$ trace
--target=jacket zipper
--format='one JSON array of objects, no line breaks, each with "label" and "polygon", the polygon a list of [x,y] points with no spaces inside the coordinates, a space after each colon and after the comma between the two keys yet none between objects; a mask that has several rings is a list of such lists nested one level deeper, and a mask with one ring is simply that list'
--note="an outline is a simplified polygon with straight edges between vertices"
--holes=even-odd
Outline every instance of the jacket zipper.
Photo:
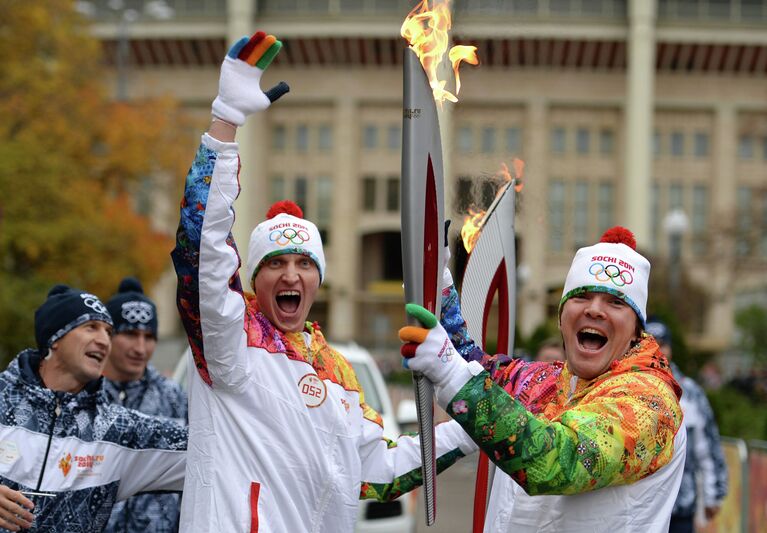
[{"label": "jacket zipper", "polygon": [[51,445],[56,421],[61,412],[60,401],[58,397],[56,397],[56,404],[54,408],[52,421],[50,425],[47,445],[41,470],[36,489],[38,493],[41,489],[43,479]]}]

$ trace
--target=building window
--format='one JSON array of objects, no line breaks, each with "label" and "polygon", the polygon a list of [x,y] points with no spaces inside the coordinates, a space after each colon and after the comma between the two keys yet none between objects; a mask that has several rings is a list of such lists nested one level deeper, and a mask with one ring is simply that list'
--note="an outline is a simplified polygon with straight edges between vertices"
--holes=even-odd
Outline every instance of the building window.
[{"label": "building window", "polygon": [[400,181],[398,177],[389,177],[386,182],[386,210],[390,212],[399,212]]},{"label": "building window", "polygon": [[652,184],[651,191],[651,234],[653,242],[653,251],[657,251],[658,243],[660,240],[660,226],[661,222],[660,209],[660,187],[656,180],[656,182]]},{"label": "building window", "polygon": [[754,138],[749,135],[740,135],[738,143],[738,155],[740,159],[752,159],[754,155]]},{"label": "building window", "polygon": [[612,183],[606,182],[598,184],[598,199],[597,214],[599,230],[600,234],[614,225],[613,221],[614,217],[613,213],[614,199],[614,188]]},{"label": "building window", "polygon": [[459,128],[458,133],[458,150],[463,153],[468,153],[472,152],[473,148],[472,130],[470,126],[464,125]]},{"label": "building window", "polygon": [[496,136],[496,129],[493,127],[485,127],[482,129],[481,148],[482,153],[491,153],[495,152]]},{"label": "building window", "polygon": [[660,158],[662,151],[662,137],[659,131],[655,130],[652,137],[652,144],[653,156],[656,158]]},{"label": "building window", "polygon": [[692,207],[691,226],[693,237],[693,253],[698,256],[706,254],[707,249],[707,241],[706,243],[707,229],[708,197],[708,192],[706,187],[702,185],[697,185],[693,187],[692,196]]},{"label": "building window", "polygon": [[332,127],[328,124],[321,124],[318,129],[318,147],[321,152],[328,152],[332,150],[333,146],[333,132]]},{"label": "building window", "polygon": [[522,135],[521,128],[517,127],[511,127],[506,129],[505,134],[506,151],[511,154],[519,154],[522,149]]},{"label": "building window", "polygon": [[681,184],[672,184],[669,188],[669,210],[682,209],[683,207],[683,189]]},{"label": "building window", "polygon": [[682,157],[684,154],[684,133],[677,131],[671,132],[670,143],[670,152],[672,156],[677,157]]},{"label": "building window", "polygon": [[363,195],[362,202],[364,211],[375,211],[376,207],[376,179],[370,175],[363,178],[363,188],[362,186]]},{"label": "building window", "polygon": [[767,258],[767,190],[762,192],[761,197],[761,227],[759,231],[760,239],[760,243],[761,255],[763,258]]},{"label": "building window", "polygon": [[285,186],[285,181],[283,177],[279,175],[274,175],[271,179],[271,203],[272,203],[286,199]]},{"label": "building window", "polygon": [[599,150],[601,155],[605,156],[609,156],[613,154],[614,150],[614,133],[612,129],[600,129],[599,144]]},{"label": "building window", "polygon": [[701,158],[709,156],[709,135],[704,132],[697,132],[694,136],[694,153],[695,157]]},{"label": "building window", "polygon": [[469,208],[473,206],[472,189],[472,181],[470,177],[465,176],[461,176],[457,178],[456,187],[456,193],[454,197],[454,208],[455,212],[463,214],[468,212]]},{"label": "building window", "polygon": [[281,152],[285,150],[286,140],[286,126],[282,124],[278,124],[272,127],[272,149],[278,152]]},{"label": "building window", "polygon": [[295,193],[294,198],[295,203],[301,208],[307,218],[311,216],[308,212],[308,184],[306,176],[298,176],[295,178],[294,189]]},{"label": "building window", "polygon": [[589,183],[585,181],[576,181],[575,186],[573,211],[574,215],[573,231],[574,242],[575,248],[580,248],[589,244],[588,225],[588,220],[589,208],[588,204],[589,194]]},{"label": "building window", "polygon": [[378,144],[378,131],[377,126],[370,124],[364,126],[363,131],[363,147],[368,150],[375,149]]},{"label": "building window", "polygon": [[396,125],[390,125],[387,130],[387,148],[392,151],[397,151],[401,149],[402,138],[401,127]]},{"label": "building window", "polygon": [[333,187],[332,178],[328,176],[318,176],[316,183],[316,193],[317,207],[316,211],[317,215],[316,222],[318,226],[325,227],[329,226],[331,222],[333,202],[333,194],[332,196]]},{"label": "building window", "polygon": [[751,200],[752,192],[750,188],[746,187],[739,187],[737,191],[737,227],[736,250],[736,255],[741,256],[747,256],[751,252],[749,240],[749,234],[751,230]]},{"label": "building window", "polygon": [[564,128],[560,127],[554,127],[551,131],[551,152],[555,154],[564,154],[566,151],[566,133]]},{"label": "building window", "polygon": [[583,155],[590,153],[590,131],[586,128],[578,128],[576,131],[576,150],[578,154]]},{"label": "building window", "polygon": [[565,222],[565,183],[560,180],[552,180],[549,185],[549,212],[548,216],[549,232],[549,249],[555,252],[560,252],[564,251]]},{"label": "building window", "polygon": [[296,131],[296,147],[297,151],[301,152],[305,152],[308,150],[309,142],[309,132],[307,124],[298,124]]}]

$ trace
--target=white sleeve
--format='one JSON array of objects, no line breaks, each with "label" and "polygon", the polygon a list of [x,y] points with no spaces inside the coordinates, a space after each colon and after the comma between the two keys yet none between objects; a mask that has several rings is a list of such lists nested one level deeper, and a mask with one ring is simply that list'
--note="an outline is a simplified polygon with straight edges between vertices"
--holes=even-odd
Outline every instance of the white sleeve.
[{"label": "white sleeve", "polygon": [[[361,498],[388,501],[421,485],[422,481],[420,443],[419,436],[400,436],[394,443],[383,437],[381,426],[365,418],[363,422],[363,435],[360,453],[362,468],[362,485]],[[461,458],[472,453],[478,449],[476,445],[456,422],[451,420],[437,425],[435,431],[437,469],[438,473],[453,464]]]}]

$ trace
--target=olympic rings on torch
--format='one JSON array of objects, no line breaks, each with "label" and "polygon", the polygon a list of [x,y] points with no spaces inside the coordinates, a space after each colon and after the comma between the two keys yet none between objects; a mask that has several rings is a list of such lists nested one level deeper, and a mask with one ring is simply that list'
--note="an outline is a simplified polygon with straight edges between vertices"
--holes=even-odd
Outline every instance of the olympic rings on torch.
[{"label": "olympic rings on torch", "polygon": [[595,262],[589,267],[589,273],[593,275],[597,281],[605,283],[609,281],[619,288],[633,283],[633,276],[631,272],[627,270],[621,270],[617,265],[609,264],[606,266],[601,263]]},{"label": "olympic rings on torch", "polygon": [[282,230],[277,229],[272,231],[269,236],[270,241],[275,243],[280,246],[286,246],[289,244],[298,245],[302,245],[310,239],[308,232],[304,230],[296,230],[292,228],[286,228]]}]

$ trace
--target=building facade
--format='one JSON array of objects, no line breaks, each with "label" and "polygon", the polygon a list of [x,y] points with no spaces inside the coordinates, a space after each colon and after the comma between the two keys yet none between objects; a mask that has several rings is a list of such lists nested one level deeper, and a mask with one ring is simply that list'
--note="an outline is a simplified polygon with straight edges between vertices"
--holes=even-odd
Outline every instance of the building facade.
[{"label": "building facade", "polygon": [[[516,156],[527,163],[517,214],[519,330],[525,335],[554,315],[571,257],[578,246],[592,244],[606,228],[619,223],[635,231],[640,249],[654,258],[654,274],[668,278],[672,298],[686,298],[678,283],[680,275],[707,295],[688,339],[696,348],[722,351],[735,341],[734,313],[738,307],[767,300],[767,3],[756,0],[454,0],[452,37],[456,43],[477,45],[480,67],[462,67],[460,102],[446,105],[441,115],[447,208],[454,223],[450,233],[459,262],[457,231],[467,206],[487,206],[493,187],[483,184]],[[396,331],[403,319],[399,233],[399,193],[403,48],[399,27],[415,1],[389,0],[173,0],[173,19],[152,20],[144,2],[134,1],[138,19],[122,26],[105,0],[97,0],[93,32],[103,40],[107,62],[129,99],[171,92],[204,123],[216,90],[218,66],[230,42],[261,28],[283,40],[285,47],[265,76],[265,87],[285,79],[292,91],[262,116],[252,119],[238,134],[243,162],[235,237],[243,250],[251,230],[274,200],[291,197],[324,232],[328,265],[327,279],[312,317],[320,320],[332,340],[355,341],[382,350],[397,348]],[[171,275],[158,287],[167,317],[174,315]],[[668,214],[682,210],[686,224],[669,225]],[[168,213],[168,231],[174,230],[173,209],[158,204],[158,210]],[[121,44],[128,46],[127,61],[114,62]]]}]

